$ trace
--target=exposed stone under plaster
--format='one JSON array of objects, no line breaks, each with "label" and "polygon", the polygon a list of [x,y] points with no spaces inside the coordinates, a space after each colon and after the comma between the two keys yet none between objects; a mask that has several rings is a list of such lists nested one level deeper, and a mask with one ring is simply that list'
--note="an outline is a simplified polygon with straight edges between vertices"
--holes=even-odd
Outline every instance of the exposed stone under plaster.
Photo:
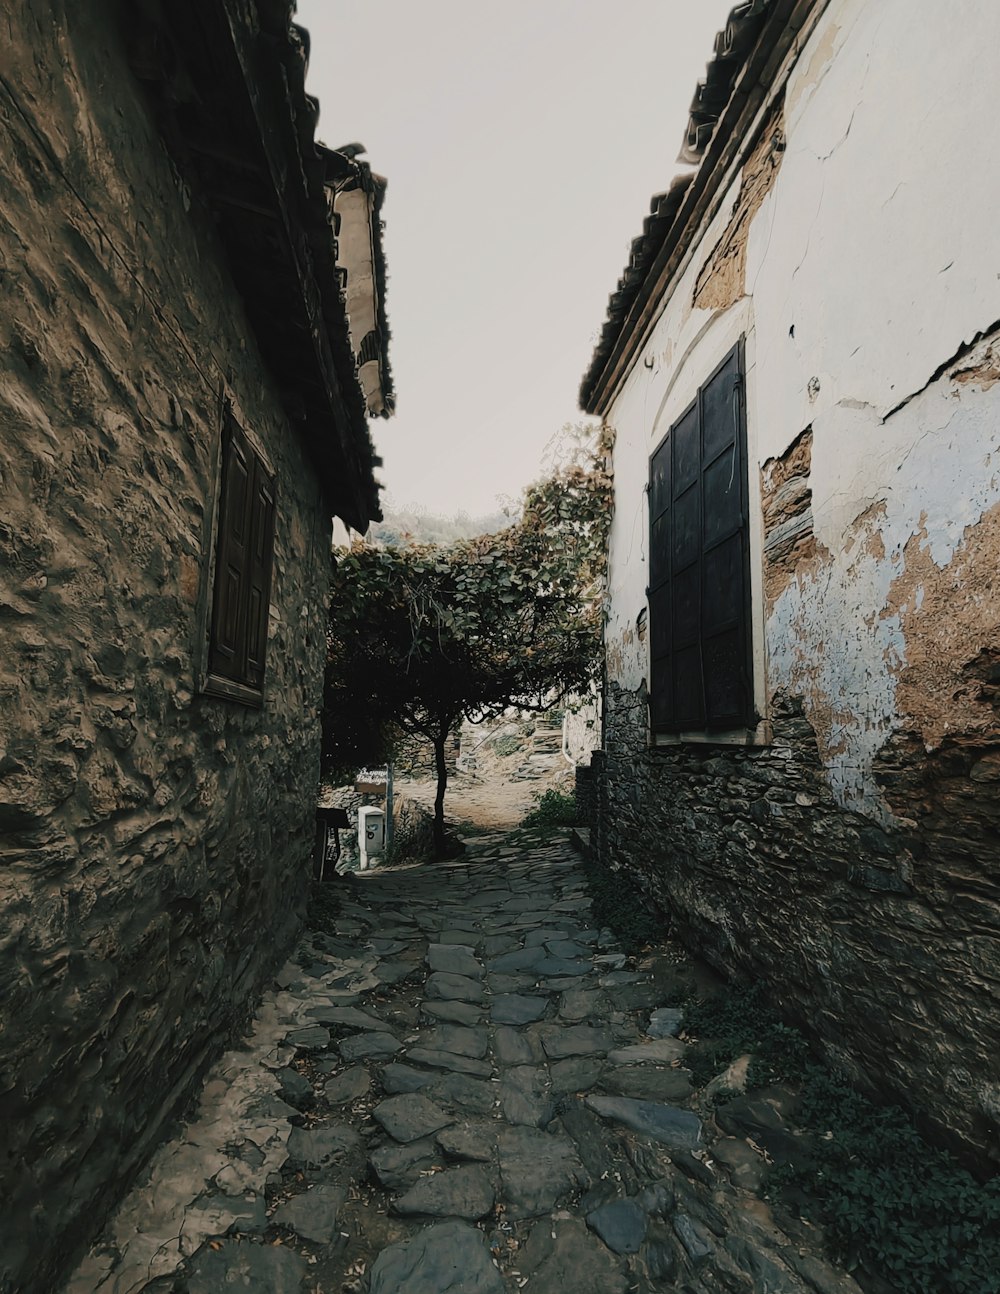
[{"label": "exposed stone under plaster", "polygon": [[746,293],[747,242],[751,223],[776,181],[785,144],[783,125],[783,104],[779,98],[761,130],[760,138],[747,159],[742,172],[740,190],[733,213],[722,235],[699,274],[693,294],[693,307],[701,309],[726,309]]},{"label": "exposed stone under plaster", "polygon": [[[647,749],[645,689],[629,693],[611,684],[605,704],[606,749],[594,762],[600,819],[596,837],[601,861],[613,869],[623,868],[667,910],[683,939],[725,973],[765,979],[778,1004],[814,1038],[829,1058],[862,1085],[910,1106],[936,1133],[985,1171],[999,1162],[1000,1093],[994,1061],[1000,1045],[1000,882],[996,867],[1000,743],[972,753],[951,744],[929,758],[916,743],[895,743],[879,760],[889,800],[924,801],[920,820],[886,831],[869,818],[840,807],[831,791],[815,734],[798,700],[779,693],[772,701],[773,744],[756,750],[695,745]],[[985,672],[1000,681],[996,660]]]}]

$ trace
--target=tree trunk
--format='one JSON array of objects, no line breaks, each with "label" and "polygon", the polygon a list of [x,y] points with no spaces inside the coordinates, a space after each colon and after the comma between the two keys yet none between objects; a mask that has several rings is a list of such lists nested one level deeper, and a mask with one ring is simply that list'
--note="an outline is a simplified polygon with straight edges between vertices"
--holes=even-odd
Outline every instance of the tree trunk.
[{"label": "tree trunk", "polygon": [[446,855],[444,803],[448,774],[446,760],[446,746],[448,735],[448,727],[446,726],[436,736],[433,743],[434,747],[437,780],[434,810],[433,835],[435,858],[441,861]]}]

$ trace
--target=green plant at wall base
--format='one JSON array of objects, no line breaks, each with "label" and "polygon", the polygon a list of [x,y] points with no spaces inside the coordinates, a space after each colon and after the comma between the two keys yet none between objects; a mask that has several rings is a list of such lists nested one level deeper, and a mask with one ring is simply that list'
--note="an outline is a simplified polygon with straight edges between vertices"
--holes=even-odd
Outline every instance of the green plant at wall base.
[{"label": "green plant at wall base", "polygon": [[584,865],[584,875],[591,903],[593,921],[597,926],[612,930],[625,952],[631,952],[650,944],[663,941],[666,936],[666,921],[646,896],[629,884],[621,874],[613,872],[592,861]]},{"label": "green plant at wall base", "polygon": [[849,1263],[860,1263],[892,1282],[901,1294],[1000,1294],[1000,1177],[981,1185],[944,1152],[925,1143],[901,1108],[875,1106],[843,1080],[818,1067],[810,1067],[804,1083],[800,1117],[814,1134],[815,1152],[810,1170],[785,1168],[772,1177],[772,1191],[784,1186],[798,1188],[799,1211],[806,1217],[825,1224],[838,1258]]},{"label": "green plant at wall base", "polygon": [[497,755],[505,758],[517,753],[524,748],[524,740],[519,734],[504,734],[493,743],[494,750]]},{"label": "green plant at wall base", "polygon": [[840,1077],[810,1061],[807,1041],[796,1029],[783,1023],[756,986],[737,988],[710,999],[684,1002],[684,1031],[700,1040],[689,1046],[687,1062],[698,1084],[706,1082],[742,1053],[755,1056],[747,1079],[751,1088],[785,1080],[802,1092],[796,1122],[808,1132],[811,1153],[798,1163],[774,1168],[769,1179],[769,1193],[782,1197],[808,1220],[824,1224],[835,1258],[853,1268],[861,1267],[888,1281],[899,1294],[1000,1294],[1000,1177],[982,1186],[944,1152],[925,1142],[900,1107],[875,1105]]},{"label": "green plant at wall base", "polygon": [[549,789],[542,794],[535,808],[528,812],[521,822],[522,828],[556,828],[576,825],[578,819],[576,802],[574,794],[564,794],[554,789]]},{"label": "green plant at wall base", "polygon": [[784,1081],[798,1081],[803,1077],[809,1054],[807,1041],[799,1031],[785,1024],[765,1000],[761,986],[753,985],[733,989],[719,997],[690,1000],[684,1004],[684,1030],[699,1040],[688,1049],[688,1064],[697,1085],[708,1082],[740,1055],[751,1052],[753,1061],[748,1074],[749,1086],[758,1087]]},{"label": "green plant at wall base", "polygon": [[343,877],[322,882],[316,881],[311,882],[306,913],[306,927],[312,931],[336,934],[341,913],[343,899],[349,892],[350,881]]}]

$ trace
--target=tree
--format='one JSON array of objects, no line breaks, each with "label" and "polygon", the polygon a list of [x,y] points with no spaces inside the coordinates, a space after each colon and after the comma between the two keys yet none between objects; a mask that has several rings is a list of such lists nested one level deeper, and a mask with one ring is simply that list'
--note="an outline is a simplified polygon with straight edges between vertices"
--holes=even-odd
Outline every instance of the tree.
[{"label": "tree", "polygon": [[595,444],[583,443],[582,432],[549,476],[526,490],[520,517],[502,530],[444,545],[416,544],[395,549],[359,542],[335,556],[332,579],[324,726],[327,761],[341,765],[388,756],[395,731],[418,734],[433,746],[437,779],[434,836],[438,856],[445,852],[444,800],[447,783],[446,747],[448,736],[463,715],[476,723],[513,707],[544,710],[570,693],[585,691],[600,673],[602,602],[607,536],[611,513],[610,434],[602,429]]}]

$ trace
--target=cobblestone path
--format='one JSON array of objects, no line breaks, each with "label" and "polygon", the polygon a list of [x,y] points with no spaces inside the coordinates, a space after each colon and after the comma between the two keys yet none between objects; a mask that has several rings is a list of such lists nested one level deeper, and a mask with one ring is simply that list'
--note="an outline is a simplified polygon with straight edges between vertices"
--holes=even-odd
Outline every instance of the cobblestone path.
[{"label": "cobblestone path", "polygon": [[527,852],[493,836],[476,840],[457,863],[373,871],[357,880],[334,934],[308,934],[264,1001],[246,1045],[225,1055],[209,1076],[197,1114],[161,1152],[70,1283],[66,1294],[218,1294],[229,1289],[264,1294],[452,1294],[615,1294],[665,1290],[779,1294],[857,1294],[854,1281],[825,1264],[803,1238],[779,1229],[758,1193],[765,1159],[744,1136],[724,1136],[709,1116],[693,1110],[677,1010],[662,1006],[671,966],[652,957],[634,968],[592,922],[577,858],[563,841]]}]

